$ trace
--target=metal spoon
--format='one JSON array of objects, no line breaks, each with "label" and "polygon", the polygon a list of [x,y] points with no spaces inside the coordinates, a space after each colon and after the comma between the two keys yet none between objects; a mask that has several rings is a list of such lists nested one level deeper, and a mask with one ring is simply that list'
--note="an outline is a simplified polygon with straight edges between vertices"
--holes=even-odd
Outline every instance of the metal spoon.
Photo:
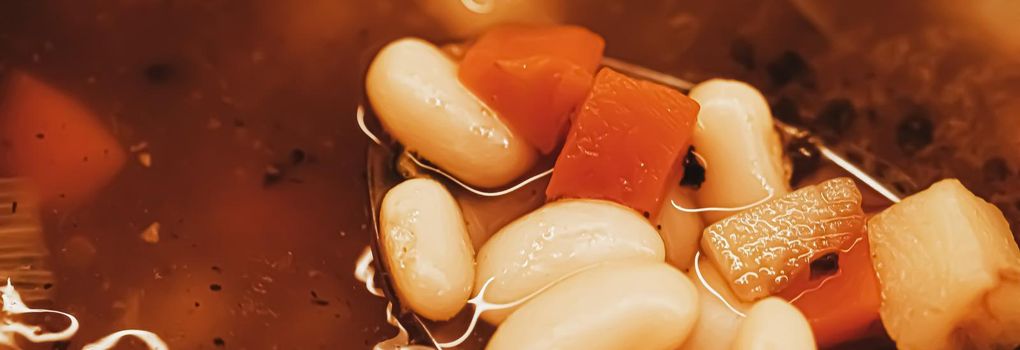
[{"label": "metal spoon", "polygon": [[[377,217],[382,198],[387,191],[402,180],[395,165],[400,152],[399,146],[389,143],[369,128],[366,118],[371,114],[363,105],[358,105],[356,113],[357,121],[362,130],[373,142],[369,145],[367,158],[369,197],[372,207],[372,216],[375,233],[372,238],[371,247],[374,256],[381,256],[379,223]],[[891,187],[872,176],[827,145],[823,140],[807,130],[775,120],[775,127],[782,134],[784,142],[800,140],[812,146],[821,158],[842,169],[891,202],[898,203],[910,190]],[[401,307],[390,279],[389,268],[382,259],[375,259],[377,286],[381,286],[385,296],[392,304],[393,317],[408,332],[408,345],[425,345],[440,349],[439,343],[424,321],[410,310]],[[476,195],[486,197],[502,196],[550,174],[553,169],[548,169],[503,189],[493,190],[475,188],[412,154],[404,153],[405,157],[411,161],[412,172],[433,175]],[[602,62],[603,66],[609,67],[622,73],[672,87],[687,93],[695,84],[680,78],[607,56]],[[893,168],[894,176],[910,180],[907,176]]]}]

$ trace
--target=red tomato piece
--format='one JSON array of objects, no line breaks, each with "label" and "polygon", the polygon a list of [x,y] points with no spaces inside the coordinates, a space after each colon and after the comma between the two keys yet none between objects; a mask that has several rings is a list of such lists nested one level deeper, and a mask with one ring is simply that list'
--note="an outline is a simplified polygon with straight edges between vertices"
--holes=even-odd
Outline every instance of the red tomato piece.
[{"label": "red tomato piece", "polygon": [[117,141],[104,127],[92,112],[71,97],[25,73],[13,72],[7,85],[6,99],[0,100],[0,173],[28,178],[36,187],[42,201],[53,205],[58,198],[65,203],[78,202],[104,185],[120,170],[125,161],[125,153]]},{"label": "red tomato piece", "polygon": [[833,346],[849,340],[860,338],[869,335],[873,324],[879,320],[880,288],[871,260],[867,236],[865,233],[862,240],[857,242],[848,252],[840,252],[838,261],[839,269],[836,274],[812,280],[809,279],[810,272],[801,273],[788,287],[781,292],[780,296],[788,300],[802,312],[811,324],[816,340],[821,347]]},{"label": "red tomato piece", "polygon": [[605,41],[596,34],[578,26],[533,26],[507,25],[490,30],[481,37],[469,48],[460,64],[458,76],[464,85],[496,112],[512,129],[544,154],[552,152],[560,143],[568,125],[570,115],[586,96],[591,85],[592,76],[602,56]]},{"label": "red tomato piece", "polygon": [[612,200],[630,207],[654,218],[661,206],[667,187],[680,167],[678,163],[690,145],[690,139],[700,106],[695,101],[676,90],[650,82],[631,78],[604,67],[596,76],[590,93],[577,114],[563,149],[556,162],[551,180],[546,192],[549,201],[564,197],[603,199]]}]

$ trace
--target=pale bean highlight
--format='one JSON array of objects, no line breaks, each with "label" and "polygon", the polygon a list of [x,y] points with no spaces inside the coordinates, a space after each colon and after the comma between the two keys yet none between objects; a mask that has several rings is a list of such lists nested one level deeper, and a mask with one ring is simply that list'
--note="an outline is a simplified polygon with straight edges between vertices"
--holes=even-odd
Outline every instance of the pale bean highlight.
[{"label": "pale bean highlight", "polygon": [[396,186],[387,193],[382,202],[380,218],[382,238],[382,249],[400,300],[420,315],[435,320],[445,320],[454,316],[463,308],[471,294],[475,270],[473,249],[458,204],[444,187],[436,181],[427,179],[410,179]]}]

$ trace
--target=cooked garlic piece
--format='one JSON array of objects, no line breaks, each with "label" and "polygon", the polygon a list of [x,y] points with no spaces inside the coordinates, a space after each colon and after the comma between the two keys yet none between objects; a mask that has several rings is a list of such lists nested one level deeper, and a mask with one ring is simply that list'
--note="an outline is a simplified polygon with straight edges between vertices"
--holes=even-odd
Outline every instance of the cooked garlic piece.
[{"label": "cooked garlic piece", "polygon": [[462,86],[457,77],[457,65],[432,44],[416,38],[403,38],[390,43],[378,53],[368,70],[366,81],[366,92],[374,110],[385,129],[410,151],[432,162],[459,179],[469,184],[482,187],[498,187],[518,178],[531,167],[536,157],[535,150],[521,138],[516,137],[493,112]]},{"label": "cooked garlic piece", "polygon": [[491,350],[512,349],[651,349],[676,349],[684,340],[692,328],[698,313],[698,296],[692,283],[678,270],[661,262],[645,261],[608,262],[582,271],[561,281],[528,301],[502,323],[486,347]]},{"label": "cooked garlic piece", "polygon": [[[707,162],[705,179],[697,193],[698,204],[702,207],[739,208],[759,201],[770,196],[779,197],[790,191],[783,164],[783,149],[778,135],[774,128],[771,114],[766,101],[758,90],[742,82],[719,79],[713,79],[697,85],[690,91],[690,97],[697,101],[701,107],[692,140],[695,149]],[[701,214],[709,224],[733,214],[727,211],[708,211]]]},{"label": "cooked garlic piece", "polygon": [[672,207],[674,202],[685,208],[696,208],[697,206],[694,200],[694,190],[674,185],[667,194],[667,198],[657,219],[656,227],[663,241],[666,253],[666,262],[686,272],[691,268],[695,254],[698,250],[702,232],[705,226],[702,219],[698,213],[676,210]]},{"label": "cooked garlic piece", "polygon": [[809,350],[817,348],[810,325],[802,313],[789,303],[776,297],[770,297],[757,302],[750,310],[740,326],[736,338],[733,343],[732,350]]},{"label": "cooked garlic piece", "polygon": [[382,236],[381,248],[388,266],[400,300],[418,314],[433,320],[446,320],[457,314],[465,305],[470,296],[475,272],[474,253],[459,207],[449,192],[437,181],[426,179],[410,179],[392,188],[385,196],[381,205],[380,221]]},{"label": "cooked garlic piece", "polygon": [[785,288],[792,276],[808,268],[813,259],[840,249],[846,249],[865,233],[865,217],[861,206],[862,196],[852,179],[846,178],[836,178],[816,185],[808,186],[726,218],[705,228],[701,243],[702,251],[715,265],[726,279],[736,295],[744,301],[754,301],[768,296]]},{"label": "cooked garlic piece", "polygon": [[[595,200],[560,200],[546,205],[514,221],[496,233],[480,250],[477,257],[478,264],[475,285],[476,290],[480,289],[489,279],[493,279],[485,294],[486,301],[492,303],[509,303],[525,297],[568,274],[598,263],[623,260],[664,261],[664,250],[662,240],[648,221],[634,210],[609,201]],[[502,322],[512,309],[488,311],[481,316],[487,321],[496,324]]]}]

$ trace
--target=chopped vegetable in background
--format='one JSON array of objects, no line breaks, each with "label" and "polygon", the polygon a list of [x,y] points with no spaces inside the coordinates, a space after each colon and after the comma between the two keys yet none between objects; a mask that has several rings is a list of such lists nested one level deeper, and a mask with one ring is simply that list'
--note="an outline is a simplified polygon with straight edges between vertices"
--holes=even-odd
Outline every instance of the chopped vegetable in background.
[{"label": "chopped vegetable in background", "polygon": [[815,185],[805,187],[721,220],[705,229],[701,243],[703,251],[718,268],[737,296],[746,301],[758,300],[783,290],[794,276],[807,270],[814,259],[841,249],[846,249],[862,235],[865,225],[865,217],[861,207],[862,196],[850,178],[837,178]]},{"label": "chopped vegetable in background", "polygon": [[1012,238],[1008,223],[1000,210],[967,190],[958,180],[942,180],[929,188],[906,198],[870,219],[868,223],[868,232],[873,263],[882,289],[881,318],[889,335],[901,349],[1013,349],[1020,345],[1020,249]]},{"label": "chopped vegetable in background", "polygon": [[676,90],[650,82],[633,79],[605,67],[597,75],[591,91],[575,118],[564,147],[556,162],[551,180],[546,192],[548,200],[563,198],[587,198],[612,200],[630,207],[650,217],[656,217],[661,206],[667,187],[677,172],[680,160],[687,150],[699,107],[697,103]]},{"label": "chopped vegetable in background", "polygon": [[100,188],[116,175],[125,162],[125,152],[114,137],[105,129],[96,116],[77,101],[43,82],[23,72],[14,72],[6,87],[6,96],[0,96],[0,170],[4,175],[24,177],[31,179],[43,202],[51,204],[57,201],[77,202]]},{"label": "chopped vegetable in background", "polygon": [[602,57],[604,42],[600,36],[581,27],[571,26],[534,26],[506,25],[489,30],[468,49],[460,66],[458,75],[463,84],[497,113],[510,127],[543,153],[551,153],[559,144],[568,126],[569,116],[584,99],[590,89],[594,72]]}]

